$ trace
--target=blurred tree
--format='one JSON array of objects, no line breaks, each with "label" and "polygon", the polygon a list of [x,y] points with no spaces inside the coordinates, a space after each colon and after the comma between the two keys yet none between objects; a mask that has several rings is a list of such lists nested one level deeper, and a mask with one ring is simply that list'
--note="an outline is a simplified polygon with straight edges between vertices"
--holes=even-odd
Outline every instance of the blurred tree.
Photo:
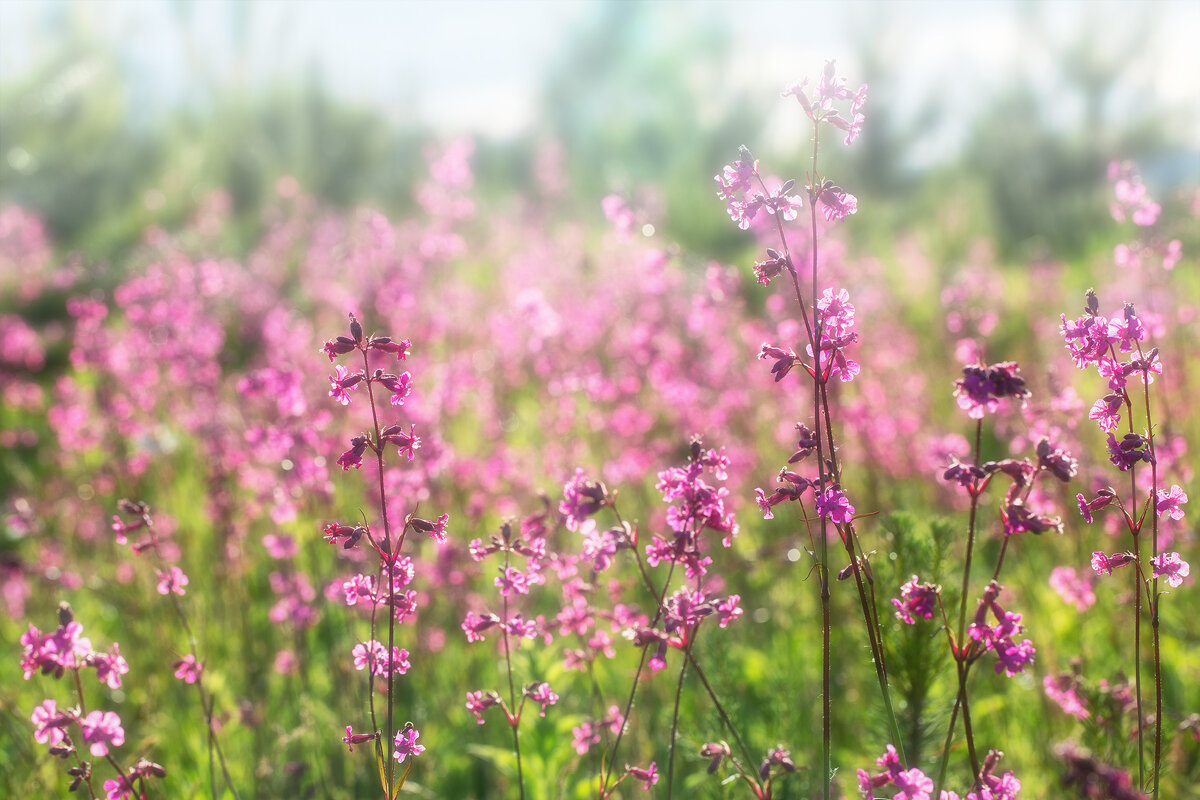
[{"label": "blurred tree", "polygon": [[744,90],[736,87],[725,69],[733,43],[714,6],[708,16],[696,16],[699,7],[640,2],[598,4],[596,19],[575,33],[547,80],[543,93],[543,113],[551,134],[564,143],[576,197],[599,198],[613,190],[628,195],[643,187],[654,187],[663,193],[667,216],[658,219],[669,238],[706,253],[728,254],[744,247],[745,240],[727,221],[720,203],[716,201],[712,178],[744,142],[753,142],[764,121],[763,103],[754,104]]}]

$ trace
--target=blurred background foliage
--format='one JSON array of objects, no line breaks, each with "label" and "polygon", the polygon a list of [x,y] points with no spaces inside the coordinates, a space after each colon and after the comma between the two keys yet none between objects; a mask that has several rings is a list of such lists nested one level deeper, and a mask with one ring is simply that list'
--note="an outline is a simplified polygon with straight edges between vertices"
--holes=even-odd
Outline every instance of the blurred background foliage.
[{"label": "blurred background foliage", "polygon": [[[445,133],[435,122],[348,98],[315,56],[300,74],[274,74],[264,81],[247,79],[248,50],[259,45],[253,3],[227,5],[231,61],[206,50],[194,27],[198,5],[171,2],[170,42],[187,64],[186,91],[165,104],[147,97],[140,65],[96,25],[97,4],[61,2],[38,3],[28,63],[9,65],[0,81],[0,202],[18,204],[44,217],[57,243],[101,258],[119,260],[151,224],[169,226],[189,216],[213,188],[228,191],[245,248],[255,239],[260,211],[278,178],[287,174],[331,207],[375,204],[392,215],[406,212],[423,144]],[[1096,197],[1103,189],[1103,166],[1113,156],[1138,160],[1157,193],[1200,176],[1200,151],[1187,134],[1197,110],[1172,108],[1149,87],[1128,84],[1125,67],[1138,56],[1153,25],[1171,25],[1170,13],[1147,13],[1143,27],[1121,32],[1114,50],[1097,33],[1106,9],[1078,4],[1079,25],[1065,35],[1049,36],[1042,2],[1010,5],[1027,48],[1044,56],[978,92],[972,110],[961,109],[943,83],[923,85],[917,95],[894,81],[909,53],[889,35],[887,6],[869,6],[850,36],[852,52],[829,53],[857,67],[842,70],[871,85],[870,125],[857,148],[836,155],[829,172],[875,210],[866,226],[913,226],[968,198],[975,231],[991,232],[1005,257],[1066,257],[1079,253],[1106,219]],[[536,91],[535,121],[526,135],[497,137],[476,130],[481,196],[498,198],[523,188],[536,147],[549,141],[563,145],[576,202],[589,214],[604,193],[656,187],[666,234],[691,251],[727,258],[745,242],[726,223],[705,182],[742,144],[802,178],[806,146],[780,140],[778,114],[781,103],[761,87],[780,88],[793,76],[774,73],[767,55],[753,83],[741,79],[729,64],[747,46],[728,25],[734,6],[596,2],[564,39]],[[932,158],[927,151],[941,136],[950,137]],[[1136,94],[1135,114],[1117,100]]]},{"label": "blurred background foliage", "polygon": [[[1197,102],[1179,108],[1127,67],[1157,57],[1145,47],[1152,29],[1173,25],[1181,3],[1151,6],[1144,25],[1113,33],[1105,6],[1069,4],[1077,24],[1052,31],[1048,18],[1065,4],[1004,3],[1029,60],[981,85],[957,72],[917,83],[901,78],[918,47],[894,34],[895,14],[948,12],[945,4],[849,4],[847,47],[822,42],[818,26],[794,32],[808,60],[760,46],[732,21],[752,5],[593,1],[563,35],[532,93],[531,122],[517,133],[470,129],[419,113],[417,103],[383,107],[349,88],[315,55],[304,67],[252,75],[251,62],[272,59],[262,52],[262,2],[160,3],[170,12],[158,46],[176,52],[185,66],[184,88],[164,102],[147,89],[146,65],[97,21],[106,4],[61,1],[26,4],[36,25],[19,29],[11,3],[0,3],[0,48],[21,36],[31,43],[0,72],[0,205],[18,204],[44,219],[58,254],[80,253],[89,271],[83,285],[115,285],[140,266],[138,248],[149,228],[185,229],[217,189],[228,196],[232,211],[218,233],[224,254],[240,258],[256,248],[283,176],[332,209],[376,206],[394,221],[410,215],[430,144],[466,131],[476,139],[473,192],[483,209],[533,195],[539,157],[556,144],[571,186],[559,199],[558,219],[600,222],[599,199],[615,190],[645,208],[665,241],[677,242],[692,264],[710,258],[744,266],[753,240],[730,224],[711,180],[743,143],[780,175],[804,180],[809,142],[798,107],[777,92],[802,74],[815,74],[823,57],[838,57],[842,74],[871,85],[867,126],[854,148],[824,148],[826,173],[861,199],[848,248],[886,261],[898,312],[944,356],[934,286],[907,284],[903,234],[916,231],[939,286],[949,286],[964,264],[1010,271],[1003,308],[1017,309],[1041,290],[1020,271],[1051,259],[1069,262],[1062,285],[1088,286],[1083,261],[1109,255],[1119,235],[1105,211],[1111,191],[1104,174],[1109,158],[1135,159],[1163,206],[1182,202],[1172,190],[1200,182]],[[249,695],[269,708],[296,706],[272,727],[247,722],[231,745],[255,754],[286,754],[286,766],[264,760],[240,781],[265,785],[264,796],[299,796],[310,765],[320,786],[343,786],[345,798],[371,790],[348,759],[313,753],[313,738],[344,723],[324,699],[363,691],[338,683],[345,620],[325,618],[306,644],[332,662],[284,682],[270,679],[270,626],[242,609],[268,606],[273,597],[261,573],[232,594],[215,593],[209,618],[241,620],[242,634],[209,636],[213,663],[241,664],[243,684],[216,687],[224,708]],[[815,727],[816,705],[788,701],[817,695],[813,671],[799,676],[776,665],[813,662],[812,599],[769,570],[746,570],[738,588],[785,611],[765,634],[728,648],[711,646],[712,672],[739,682],[735,711],[752,709],[772,735],[800,743]],[[939,650],[924,628],[902,630],[886,613],[913,744],[935,753],[948,706],[947,685],[929,681]],[[484,729],[487,743],[456,752],[457,734],[474,723],[457,719],[439,743],[444,796],[481,797],[513,767],[501,726]],[[925,513],[881,518],[892,563],[881,565],[881,583],[895,586],[933,554],[936,580],[950,528]],[[180,457],[191,469],[155,502],[177,510],[198,554],[217,551],[217,535],[192,499],[204,491],[198,456]],[[0,748],[0,775],[13,765],[34,763],[46,787],[61,787],[61,771],[30,744],[27,714],[5,713],[5,740],[29,749]],[[1030,713],[991,714],[987,737],[1011,743],[1013,761],[1043,757],[1064,723],[1022,739]],[[561,743],[579,718],[551,716],[528,729],[542,776],[563,771]],[[1052,638],[1064,653],[1076,653],[1108,619],[1062,615]],[[65,317],[63,297],[49,291],[28,308],[18,297],[0,296],[0,308],[37,322]],[[1028,354],[1029,320],[1013,313],[996,332],[997,352]],[[185,690],[153,684],[131,686],[131,705],[168,710]],[[209,50],[196,21],[215,6],[223,10],[229,49]],[[67,340],[47,336],[46,385],[67,369]],[[6,471],[15,458],[0,462],[0,487],[38,484],[47,464],[33,464],[27,474]],[[460,675],[438,670],[429,697],[443,698],[459,690]],[[1095,664],[1096,674],[1113,674],[1127,664],[1115,642]],[[1029,555],[1041,599],[1053,552]],[[144,608],[85,600],[115,618],[139,618]],[[174,770],[205,762],[174,757],[156,742],[138,742],[138,751],[166,752]],[[848,670],[839,689],[852,704],[869,703]],[[495,666],[477,654],[462,669],[480,682]],[[471,61],[470,44],[447,43],[444,59]],[[834,740],[849,743],[863,736],[848,716]],[[429,31],[396,27],[396,49]],[[491,253],[481,253],[472,277],[485,286]],[[784,791],[802,797],[814,780],[810,771]],[[990,699],[1027,697],[1028,688],[1003,686]],[[713,714],[704,701],[688,698],[690,718]],[[202,765],[176,785],[205,787]],[[1169,605],[1169,628],[1181,630],[1181,603]],[[1197,276],[1177,271],[1178,284],[1195,294]],[[972,247],[986,238],[996,257],[974,257]],[[181,746],[203,752],[195,727]],[[1185,252],[1195,253],[1200,230],[1185,235]],[[476,6],[446,5],[465,21]],[[317,562],[304,566],[326,581],[329,568]],[[1188,652],[1171,652],[1171,665],[1192,662]],[[1035,797],[1047,774],[1029,778]],[[698,767],[688,790],[706,785]],[[639,702],[666,709],[667,696]],[[840,652],[861,646],[847,635]],[[401,85],[398,97],[421,90]]]}]

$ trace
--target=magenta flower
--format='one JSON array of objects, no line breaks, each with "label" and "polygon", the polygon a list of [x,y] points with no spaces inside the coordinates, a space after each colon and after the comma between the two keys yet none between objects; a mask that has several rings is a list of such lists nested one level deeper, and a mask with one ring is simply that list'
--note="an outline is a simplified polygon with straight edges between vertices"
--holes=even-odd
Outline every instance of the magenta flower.
[{"label": "magenta flower", "polygon": [[415,426],[410,424],[408,433],[403,432],[401,425],[397,424],[384,428],[381,432],[381,447],[387,443],[393,443],[397,448],[399,453],[406,456],[409,461],[414,460],[416,450],[420,449],[421,442],[420,438],[415,436]]},{"label": "magenta flower", "polygon": [[1108,167],[1109,179],[1114,181],[1114,200],[1110,205],[1110,213],[1115,221],[1124,222],[1128,216],[1136,226],[1151,227],[1156,221],[1162,207],[1150,198],[1135,165],[1131,162],[1122,162],[1112,161]]},{"label": "magenta flower", "polygon": [[1108,575],[1112,574],[1113,570],[1133,562],[1134,558],[1132,554],[1127,552],[1117,553],[1110,556],[1103,552],[1098,551],[1092,553],[1091,565],[1092,569],[1097,573],[1101,575]]},{"label": "magenta flower", "polygon": [[387,658],[387,647],[374,639],[367,642],[356,644],[352,650],[353,661],[356,669],[360,671],[369,667],[372,675],[387,677],[393,670],[396,674],[405,675],[411,665],[408,660],[409,652],[403,648],[393,647],[391,660]]},{"label": "magenta flower", "polygon": [[1081,612],[1085,611],[1096,603],[1096,596],[1092,587],[1094,576],[1088,573],[1079,574],[1074,567],[1064,566],[1058,566],[1052,570],[1049,579],[1049,584],[1062,598],[1067,604],[1072,604]]},{"label": "magenta flower", "polygon": [[1018,498],[1013,500],[1004,507],[1001,512],[1005,530],[1005,535],[1009,536],[1024,532],[1039,534],[1051,531],[1062,534],[1062,523],[1060,518],[1046,515],[1039,515],[1033,512]]},{"label": "magenta flower", "polygon": [[56,701],[52,700],[45,700],[42,704],[35,708],[31,716],[31,720],[35,727],[34,734],[36,741],[41,744],[47,744],[52,747],[58,745],[66,739],[66,735],[63,729],[72,722],[72,715],[58,711]]},{"label": "magenta flower", "polygon": [[916,623],[916,616],[928,620],[933,617],[941,587],[931,583],[920,584],[918,576],[914,574],[910,580],[901,586],[901,597],[892,599],[893,605],[897,608],[896,617],[902,621],[911,625]]},{"label": "magenta flower", "polygon": [[128,663],[119,653],[119,645],[114,642],[107,653],[92,653],[87,656],[86,663],[97,669],[97,679],[113,690],[121,687],[121,675],[128,673],[130,669]]},{"label": "magenta flower", "polygon": [[513,567],[507,567],[502,570],[502,574],[494,579],[494,584],[500,591],[501,596],[508,596],[513,593],[524,594],[529,594],[529,580],[525,573]]},{"label": "magenta flower", "polygon": [[346,451],[337,459],[337,463],[345,471],[355,468],[361,468],[363,455],[368,445],[369,441],[367,437],[361,435],[352,438],[350,449]]},{"label": "magenta flower", "polygon": [[[983,645],[984,649],[993,651],[998,659],[994,670],[1010,677],[1022,672],[1027,665],[1033,661],[1036,650],[1030,641],[1015,642],[1013,637],[1025,630],[1020,623],[1022,615],[1008,612],[997,601],[1002,588],[994,579],[986,588],[977,608],[974,619],[968,630],[969,636]],[[996,621],[994,625],[987,625],[987,615],[989,610]]]},{"label": "magenta flower", "polygon": [[1179,485],[1173,485],[1169,491],[1158,490],[1156,500],[1156,511],[1159,516],[1167,516],[1174,520],[1182,520],[1185,514],[1180,506],[1187,503],[1188,497]]},{"label": "magenta flower", "polygon": [[1023,401],[1028,398],[1030,394],[1015,362],[1003,362],[988,366],[967,366],[962,369],[963,377],[956,381],[954,394],[960,408],[966,411],[971,419],[980,419],[987,413],[992,413],[998,408],[1000,399],[1011,398]]},{"label": "magenta flower", "polygon": [[1089,412],[1089,419],[1094,420],[1102,431],[1113,431],[1119,423],[1121,416],[1120,412],[1124,398],[1121,394],[1111,393],[1096,401]]},{"label": "magenta flower", "polygon": [[1109,318],[1106,333],[1109,344],[1116,345],[1120,352],[1125,353],[1133,352],[1137,347],[1137,342],[1144,340],[1146,335],[1145,329],[1132,304],[1125,303],[1121,316]]},{"label": "magenta flower", "polygon": [[847,216],[855,214],[857,210],[857,197],[835,186],[822,190],[818,198],[822,208],[822,212],[827,222],[841,221]]},{"label": "magenta flower", "polygon": [[1078,679],[1070,673],[1056,676],[1044,676],[1043,683],[1044,693],[1066,713],[1080,720],[1088,719],[1090,714],[1085,702],[1077,693]]},{"label": "magenta flower", "polygon": [[889,785],[895,785],[898,791],[894,796],[895,800],[930,800],[930,794],[934,788],[933,781],[917,768],[905,770],[893,745],[889,744],[885,753],[875,763],[885,771],[875,776],[862,769],[857,770],[859,789],[863,797],[869,800],[874,800],[874,790]]},{"label": "magenta flower", "polygon": [[840,289],[836,291],[832,288],[826,288],[817,304],[820,315],[821,325],[826,334],[835,337],[843,336],[849,333],[855,324],[856,308],[850,301],[850,297],[847,289]]},{"label": "magenta flower", "polygon": [[484,711],[491,707],[501,704],[501,700],[498,694],[492,691],[476,691],[472,692],[467,692],[466,708],[476,716],[479,725],[483,725],[485,722],[482,715]]},{"label": "magenta flower", "polygon": [[1067,348],[1071,353],[1077,367],[1081,369],[1092,363],[1097,363],[1108,354],[1109,345],[1108,334],[1108,320],[1104,317],[1093,315],[1085,315],[1069,322],[1064,313],[1060,316],[1061,324],[1059,329],[1065,340]]},{"label": "magenta flower", "polygon": [[797,364],[802,363],[792,349],[783,349],[764,342],[761,347],[758,360],[773,360],[771,372],[774,376],[775,383],[781,381]]},{"label": "magenta flower", "polygon": [[398,361],[405,360],[408,353],[411,349],[411,341],[407,339],[395,341],[390,337],[382,336],[372,336],[368,348],[396,355]]},{"label": "magenta flower", "polygon": [[420,734],[418,730],[413,727],[411,723],[406,723],[403,729],[396,733],[394,742],[395,748],[393,756],[400,764],[408,757],[416,757],[425,751],[425,747],[416,741]]},{"label": "magenta flower", "polygon": [[718,195],[727,205],[727,212],[740,229],[748,230],[758,210],[762,207],[765,196],[760,192],[754,193],[754,181],[758,176],[758,165],[748,149],[743,146],[739,148],[739,159],[730,166],[725,166],[720,174],[714,177],[718,185]]},{"label": "magenta flower", "polygon": [[365,378],[361,372],[351,373],[343,366],[339,364],[335,368],[335,375],[329,376],[331,387],[328,395],[344,406],[351,402],[350,392],[357,388],[358,384]]},{"label": "magenta flower", "polygon": [[412,391],[412,378],[410,373],[404,372],[398,376],[393,374],[377,372],[373,379],[392,392],[389,403],[394,406],[402,406]]},{"label": "magenta flower", "polygon": [[267,534],[263,536],[262,542],[269,555],[273,558],[280,560],[290,559],[296,556],[298,552],[298,546],[294,538],[288,535]]},{"label": "magenta flower", "polygon": [[500,618],[493,614],[481,615],[473,611],[468,611],[461,627],[467,637],[467,642],[484,641],[483,633],[500,622]]},{"label": "magenta flower", "polygon": [[769,286],[772,279],[777,277],[790,267],[790,259],[785,255],[781,254],[772,248],[767,247],[765,252],[767,256],[765,260],[756,262],[753,268],[756,280],[761,285],[765,287]]},{"label": "magenta flower", "polygon": [[1085,496],[1081,493],[1076,495],[1077,504],[1081,514],[1087,523],[1090,524],[1094,522],[1094,519],[1091,507]]},{"label": "magenta flower", "polygon": [[1184,578],[1190,574],[1190,565],[1180,557],[1177,552],[1159,554],[1151,559],[1154,578],[1165,577],[1170,587],[1177,587],[1181,585]]},{"label": "magenta flower", "polygon": [[656,762],[651,762],[649,766],[645,768],[626,766],[626,773],[637,780],[643,781],[643,789],[649,790],[653,785],[657,784],[659,777],[656,767]]},{"label": "magenta flower", "polygon": [[20,643],[23,647],[21,666],[27,681],[35,671],[61,676],[63,670],[80,666],[92,649],[90,640],[81,636],[83,626],[74,620],[60,627],[53,633],[43,634],[31,624],[28,631],[20,637]]},{"label": "magenta flower", "polygon": [[346,735],[342,737],[342,741],[348,746],[348,751],[352,753],[354,749],[354,744],[361,744],[365,742],[374,740],[377,734],[371,733],[353,733],[352,726],[348,725],[345,727]]},{"label": "magenta flower", "polygon": [[[857,92],[852,92],[845,86],[845,79],[836,76],[835,61],[828,61],[816,88],[810,97],[807,78],[786,88],[781,95],[785,97],[794,95],[808,117],[815,122],[826,122],[846,133],[844,144],[848,146],[858,137],[866,117],[861,113],[867,97],[867,84],[861,85]],[[834,101],[850,100],[848,117],[843,116],[833,107]]]},{"label": "magenta flower", "polygon": [[177,566],[172,566],[168,573],[157,572],[158,579],[157,590],[159,594],[165,596],[172,592],[178,595],[182,596],[186,594],[185,588],[189,582],[187,575]]},{"label": "magenta flower", "polygon": [[762,205],[769,214],[778,214],[786,221],[793,221],[797,219],[802,206],[802,200],[800,196],[784,194],[792,184],[789,180],[779,191],[768,196],[763,200]]},{"label": "magenta flower", "polygon": [[556,704],[560,697],[553,691],[548,683],[542,682],[543,683],[533,684],[526,688],[525,693],[528,698],[541,706],[540,716],[544,717],[547,706]]},{"label": "magenta flower", "polygon": [[351,338],[342,336],[338,336],[333,340],[326,341],[321,349],[328,357],[332,364],[338,356],[346,354],[353,351],[357,347],[357,343]]},{"label": "magenta flower", "polygon": [[1090,524],[1094,521],[1094,512],[1104,508],[1111,504],[1117,498],[1112,489],[1106,488],[1097,492],[1097,497],[1089,502],[1083,494],[1077,494],[1076,498],[1078,507],[1085,521]]},{"label": "magenta flower", "polygon": [[345,604],[349,606],[355,606],[361,601],[373,601],[375,596],[375,577],[358,573],[342,584]]},{"label": "magenta flower", "polygon": [[607,503],[608,491],[603,483],[589,479],[581,468],[577,468],[574,476],[563,485],[563,498],[559,506],[559,511],[565,518],[564,523],[568,531],[577,531],[583,520],[599,511]]},{"label": "magenta flower", "polygon": [[188,654],[174,664],[174,676],[188,684],[193,684],[199,681],[203,666],[193,654]]},{"label": "magenta flower", "polygon": [[835,484],[816,496],[816,508],[818,515],[822,518],[828,519],[836,524],[846,524],[852,520],[855,510],[839,486]]},{"label": "magenta flower", "polygon": [[106,779],[103,785],[105,793],[105,800],[136,800],[137,794],[131,778],[125,776],[121,776],[117,778]]},{"label": "magenta flower", "polygon": [[413,517],[410,522],[414,529],[429,534],[430,538],[434,539],[440,543],[444,543],[447,539],[446,530],[449,518],[449,514],[442,514],[435,522]]},{"label": "magenta flower", "polygon": [[739,605],[740,601],[740,595],[732,594],[717,603],[716,607],[719,627],[725,628],[732,622],[743,615],[744,611]]},{"label": "magenta flower", "polygon": [[1107,438],[1110,461],[1122,471],[1127,471],[1140,461],[1153,464],[1154,458],[1149,448],[1149,441],[1135,433],[1128,433],[1118,442],[1111,431]]},{"label": "magenta flower", "polygon": [[125,737],[119,716],[113,711],[104,712],[97,710],[91,712],[80,721],[82,732],[83,741],[89,745],[89,749],[92,755],[99,757],[107,755],[110,747],[119,747],[124,743]]}]

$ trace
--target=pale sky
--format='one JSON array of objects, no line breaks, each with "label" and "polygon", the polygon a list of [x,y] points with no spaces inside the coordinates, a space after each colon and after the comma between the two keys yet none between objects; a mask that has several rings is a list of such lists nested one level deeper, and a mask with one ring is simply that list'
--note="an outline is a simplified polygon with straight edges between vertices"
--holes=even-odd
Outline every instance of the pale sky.
[{"label": "pale sky", "polygon": [[[571,40],[571,33],[596,15],[603,0],[339,0],[199,0],[190,3],[190,38],[196,51],[189,56],[175,21],[176,3],[165,0],[0,0],[0,79],[21,73],[49,47],[42,20],[70,9],[84,14],[98,39],[118,44],[136,97],[150,109],[192,100],[204,66],[218,82],[262,82],[302,75],[316,65],[327,84],[343,97],[379,108],[395,118],[415,118],[443,131],[503,136],[519,134],[533,125],[541,76]],[[1004,2],[913,1],[824,3],[747,0],[735,3],[674,0],[655,5],[652,25],[665,34],[703,19],[728,26],[737,44],[727,70],[754,91],[776,92],[788,82],[816,72],[827,58],[838,57],[840,72],[854,78],[851,37],[865,25],[884,25],[883,47],[896,67],[895,89],[918,99],[930,91],[944,92],[953,107],[968,116],[987,93],[1018,72],[1046,77],[1044,89],[1053,93],[1053,76],[1043,62],[1046,43],[1069,43],[1091,20],[1091,38],[1104,51],[1116,51],[1144,17],[1152,24],[1123,75],[1125,104],[1131,106],[1146,97],[1182,111],[1174,121],[1180,138],[1200,147],[1200,3],[1187,0]],[[1030,40],[1017,15],[1036,9],[1041,44]],[[235,35],[240,17],[249,42],[247,63],[236,63]]]}]

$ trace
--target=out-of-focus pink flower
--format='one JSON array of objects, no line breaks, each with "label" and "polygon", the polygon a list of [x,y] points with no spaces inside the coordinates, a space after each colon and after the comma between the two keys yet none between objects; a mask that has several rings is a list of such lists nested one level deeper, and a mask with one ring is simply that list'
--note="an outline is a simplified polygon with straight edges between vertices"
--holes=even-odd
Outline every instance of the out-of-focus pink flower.
[{"label": "out-of-focus pink flower", "polygon": [[177,566],[173,566],[166,572],[157,572],[158,579],[157,590],[159,594],[165,596],[173,592],[178,595],[182,596],[186,594],[185,588],[189,582],[187,575]]},{"label": "out-of-focus pink flower", "polygon": [[198,681],[203,670],[203,664],[197,661],[194,655],[188,654],[174,664],[175,671],[174,676],[188,684],[192,684]]}]

